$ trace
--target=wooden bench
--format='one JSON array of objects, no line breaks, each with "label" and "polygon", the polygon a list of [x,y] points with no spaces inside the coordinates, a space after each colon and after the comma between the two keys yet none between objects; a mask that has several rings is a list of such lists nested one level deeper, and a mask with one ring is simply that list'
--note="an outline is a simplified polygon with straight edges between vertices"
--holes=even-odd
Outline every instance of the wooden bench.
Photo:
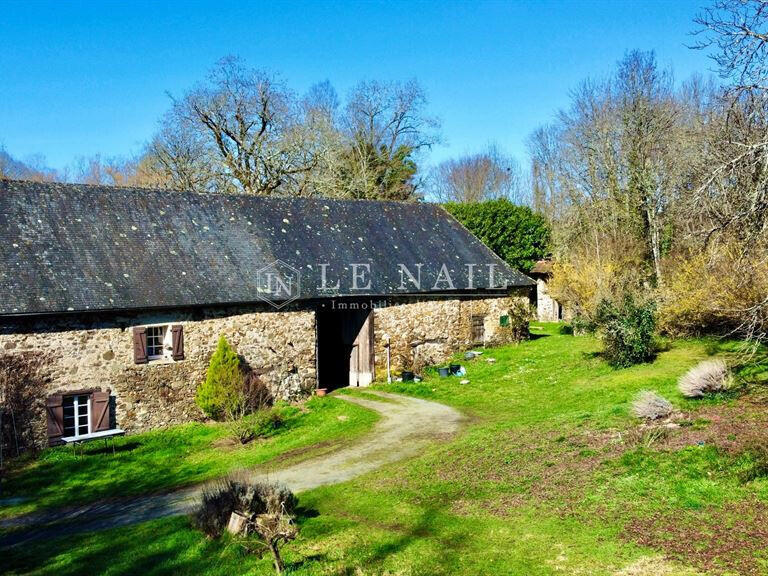
[{"label": "wooden bench", "polygon": [[113,456],[115,454],[114,439],[117,436],[121,436],[125,435],[125,431],[118,428],[113,429],[105,430],[77,436],[62,437],[60,440],[66,444],[71,444],[73,447],[73,451],[76,451],[76,445],[89,441],[103,439],[105,443],[105,448],[107,448],[109,439],[112,439]]}]

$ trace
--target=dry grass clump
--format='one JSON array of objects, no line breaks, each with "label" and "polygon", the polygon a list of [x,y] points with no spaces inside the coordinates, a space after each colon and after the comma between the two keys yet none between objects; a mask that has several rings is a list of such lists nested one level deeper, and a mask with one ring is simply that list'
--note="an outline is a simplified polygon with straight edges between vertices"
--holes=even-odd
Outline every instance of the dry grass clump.
[{"label": "dry grass clump", "polygon": [[646,390],[639,393],[632,406],[632,411],[635,416],[642,419],[651,420],[655,420],[669,416],[673,411],[673,407],[671,403],[659,394],[653,391]]},{"label": "dry grass clump", "polygon": [[678,387],[680,391],[685,397],[692,398],[700,398],[707,394],[720,392],[728,389],[731,384],[731,376],[726,363],[721,359],[703,361],[683,375],[678,382]]}]

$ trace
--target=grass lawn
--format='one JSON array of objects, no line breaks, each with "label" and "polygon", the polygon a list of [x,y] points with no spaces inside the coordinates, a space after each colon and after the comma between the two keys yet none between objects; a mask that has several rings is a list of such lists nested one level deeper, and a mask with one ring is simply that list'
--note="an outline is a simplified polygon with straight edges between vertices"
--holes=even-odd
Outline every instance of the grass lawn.
[{"label": "grass lawn", "polygon": [[[459,437],[426,450],[419,458],[387,467],[353,481],[301,494],[300,538],[284,548],[290,573],[305,575],[567,574],[637,576],[716,574],[768,574],[768,460],[763,461],[755,447],[768,443],[768,403],[756,391],[695,402],[683,399],[676,390],[676,378],[699,361],[715,354],[730,354],[733,347],[703,340],[675,342],[652,363],[613,371],[599,356],[600,343],[594,338],[563,335],[552,325],[533,325],[536,338],[521,345],[486,351],[482,357],[466,363],[470,384],[431,376],[421,383],[383,385],[380,389],[425,397],[456,406],[470,417]],[[246,556],[235,543],[206,541],[181,517],[95,534],[41,543],[3,552],[5,569],[11,573],[78,574],[85,572],[165,574],[271,574],[270,560]],[[683,412],[675,428],[642,429],[628,413],[632,398],[642,389],[656,389]]]},{"label": "grass lawn", "polygon": [[293,406],[279,408],[285,419],[284,424],[268,437],[242,445],[233,441],[225,425],[192,423],[116,439],[116,456],[100,442],[84,444],[85,455],[75,455],[70,447],[59,447],[46,450],[37,459],[20,462],[10,470],[8,478],[3,480],[3,497],[27,499],[13,506],[0,507],[0,516],[8,516],[45,507],[70,505],[102,498],[110,498],[157,492],[202,482],[240,468],[250,468],[268,463],[277,459],[281,462],[308,456],[331,449],[338,443],[368,432],[378,417],[374,412],[331,397],[320,398],[314,397],[304,405],[303,410]]}]

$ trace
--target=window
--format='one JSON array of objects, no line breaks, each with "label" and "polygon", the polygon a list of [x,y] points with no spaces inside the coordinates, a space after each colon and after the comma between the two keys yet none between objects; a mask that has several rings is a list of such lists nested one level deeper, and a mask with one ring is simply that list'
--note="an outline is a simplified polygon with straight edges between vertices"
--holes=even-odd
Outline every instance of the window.
[{"label": "window", "polygon": [[163,360],[168,361],[177,361],[184,360],[184,346],[183,325],[155,325],[153,326],[137,326],[133,328],[133,341],[134,363],[139,364],[145,364],[151,361]]},{"label": "window", "polygon": [[78,394],[80,395],[65,396],[63,400],[63,437],[76,437],[85,435],[90,433],[90,412],[91,408],[90,395],[86,394]]},{"label": "window", "polygon": [[109,389],[105,390],[94,389],[89,390],[65,391],[52,394],[45,400],[46,410],[48,441],[51,446],[61,444],[64,438],[75,440],[116,427],[114,398]]},{"label": "window", "polygon": [[147,343],[146,350],[148,359],[152,360],[164,358],[164,343],[166,336],[167,326],[149,326],[146,333]]}]

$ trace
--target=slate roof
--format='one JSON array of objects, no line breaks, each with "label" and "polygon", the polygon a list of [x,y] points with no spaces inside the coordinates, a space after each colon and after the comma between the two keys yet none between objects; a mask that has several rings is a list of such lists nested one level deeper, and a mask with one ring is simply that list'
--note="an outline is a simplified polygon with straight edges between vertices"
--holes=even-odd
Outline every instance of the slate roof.
[{"label": "slate roof", "polygon": [[[279,259],[301,271],[300,300],[346,295],[389,295],[448,292],[446,282],[434,285],[445,263],[456,290],[499,293],[498,283],[505,279],[510,287],[533,285],[529,278],[509,267],[440,207],[428,204],[299,198],[267,198],[247,196],[209,195],[140,189],[0,180],[0,316],[65,312],[147,309],[257,302],[259,286],[258,269]],[[351,291],[350,263],[370,263],[371,289]],[[406,290],[401,290],[400,262],[416,275],[419,262],[423,265],[421,290],[406,282]],[[328,263],[327,278],[330,287],[341,277],[339,290],[321,291],[319,263]],[[494,264],[496,286],[490,286],[487,265]],[[466,264],[474,264],[472,285]]]}]

